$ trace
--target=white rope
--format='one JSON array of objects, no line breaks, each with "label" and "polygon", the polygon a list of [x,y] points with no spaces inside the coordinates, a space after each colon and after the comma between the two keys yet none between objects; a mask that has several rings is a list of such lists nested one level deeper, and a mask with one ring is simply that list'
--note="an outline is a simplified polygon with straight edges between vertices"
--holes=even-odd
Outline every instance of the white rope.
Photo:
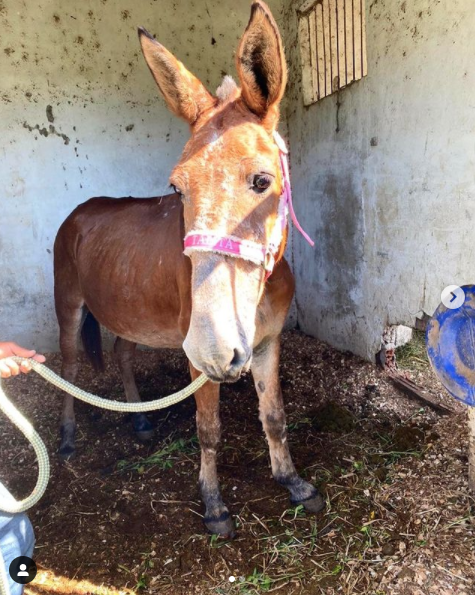
[{"label": "white rope", "polygon": [[[62,378],[42,364],[33,360],[28,360],[32,369],[46,380],[67,393],[89,404],[112,411],[132,413],[145,412],[166,408],[185,399],[205,384],[209,380],[203,373],[185,388],[171,395],[153,401],[142,403],[134,403],[111,401],[100,397],[76,387]],[[24,512],[36,504],[41,498],[46,490],[50,474],[50,465],[46,446],[31,424],[11,402],[4,392],[0,382],[0,409],[24,435],[34,448],[38,461],[38,479],[33,491],[24,500],[18,501],[13,498],[9,499],[0,499],[0,510],[10,513],[17,513]],[[18,363],[24,362],[26,358],[12,357],[10,358]],[[1,593],[1,581],[0,579],[0,595]]]},{"label": "white rope", "polygon": [[6,567],[4,559],[1,550],[0,552],[0,595],[10,595],[9,582],[9,578]]}]

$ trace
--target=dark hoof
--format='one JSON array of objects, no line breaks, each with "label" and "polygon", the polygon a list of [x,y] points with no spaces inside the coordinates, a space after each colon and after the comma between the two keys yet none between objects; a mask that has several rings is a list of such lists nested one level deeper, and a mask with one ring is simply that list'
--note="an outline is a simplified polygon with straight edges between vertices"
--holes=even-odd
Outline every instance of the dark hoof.
[{"label": "dark hoof", "polygon": [[150,441],[154,436],[156,431],[152,429],[152,430],[136,432],[136,436],[139,441],[144,442]]},{"label": "dark hoof", "polygon": [[306,499],[299,501],[291,501],[294,506],[303,505],[306,511],[316,514],[320,512],[325,508],[326,504],[324,499],[321,494],[317,491],[315,491],[315,494]]},{"label": "dark hoof", "polygon": [[59,458],[64,461],[72,460],[76,456],[75,441],[75,426],[71,425],[61,426],[60,432],[61,438],[60,446],[58,452]]},{"label": "dark hoof", "polygon": [[147,441],[153,438],[155,431],[153,425],[145,414],[137,413],[132,415],[133,427],[138,440],[143,441]]},{"label": "dark hoof", "polygon": [[76,456],[76,451],[74,446],[68,445],[61,445],[58,451],[59,458],[63,461],[68,461],[72,460],[77,457]]},{"label": "dark hoof", "polygon": [[229,512],[226,511],[219,516],[215,518],[209,517],[204,517],[204,523],[206,528],[210,533],[215,534],[225,539],[233,539],[236,535],[235,527]]}]

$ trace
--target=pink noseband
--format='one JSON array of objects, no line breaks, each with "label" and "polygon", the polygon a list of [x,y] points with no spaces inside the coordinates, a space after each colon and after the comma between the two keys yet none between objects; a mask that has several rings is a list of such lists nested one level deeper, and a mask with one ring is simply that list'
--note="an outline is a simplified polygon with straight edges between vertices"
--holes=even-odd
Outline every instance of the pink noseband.
[{"label": "pink noseband", "polygon": [[297,219],[293,206],[287,155],[288,151],[284,141],[278,132],[274,132],[274,139],[279,149],[280,161],[284,184],[278,207],[278,215],[267,246],[248,240],[241,239],[234,236],[223,236],[212,231],[192,231],[187,234],[184,240],[184,254],[189,256],[192,251],[209,251],[247,260],[264,267],[267,279],[272,272],[275,264],[275,258],[279,251],[287,224],[289,211],[294,225],[312,247],[314,243],[302,228]]}]

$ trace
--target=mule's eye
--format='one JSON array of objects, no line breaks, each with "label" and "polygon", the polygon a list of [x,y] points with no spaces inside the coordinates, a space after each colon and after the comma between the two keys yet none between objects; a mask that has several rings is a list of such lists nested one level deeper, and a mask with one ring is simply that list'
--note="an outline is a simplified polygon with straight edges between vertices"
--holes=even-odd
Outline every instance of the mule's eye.
[{"label": "mule's eye", "polygon": [[181,198],[183,195],[182,191],[173,184],[170,184],[171,187],[175,193],[180,195]]},{"label": "mule's eye", "polygon": [[262,193],[270,187],[272,180],[270,176],[265,174],[256,174],[253,179],[253,188],[254,192],[258,193]]}]

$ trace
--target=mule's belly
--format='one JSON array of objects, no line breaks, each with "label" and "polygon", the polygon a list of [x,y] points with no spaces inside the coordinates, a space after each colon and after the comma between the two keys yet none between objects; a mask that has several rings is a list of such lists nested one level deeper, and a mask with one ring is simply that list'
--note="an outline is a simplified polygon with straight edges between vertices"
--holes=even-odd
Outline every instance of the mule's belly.
[{"label": "mule's belly", "polygon": [[89,304],[86,297],[86,304],[88,308],[101,325],[113,334],[129,341],[147,346],[153,348],[181,348],[184,338],[179,329],[178,320],[173,325],[173,317],[165,323],[162,316],[156,313],[148,317],[145,315],[139,319],[130,309],[130,315],[125,318],[120,319],[113,316],[109,316],[102,311],[96,311],[93,304]]},{"label": "mule's belly", "polygon": [[[103,288],[102,291],[85,292],[84,296],[86,305],[99,323],[113,334],[129,341],[153,348],[181,348],[184,338],[180,330],[179,319],[180,312],[175,306],[180,303],[177,294],[174,306],[169,300],[170,296],[157,296],[156,304],[148,304],[136,291],[133,299],[117,299],[117,294],[113,295]],[[109,304],[108,308],[104,308],[104,304]]]},{"label": "mule's belly", "polygon": [[153,348],[164,348],[177,349],[182,348],[183,340],[184,340],[178,329],[176,331],[170,330],[161,331],[147,330],[145,330],[133,333],[128,333],[122,334],[114,333],[126,340]]}]

